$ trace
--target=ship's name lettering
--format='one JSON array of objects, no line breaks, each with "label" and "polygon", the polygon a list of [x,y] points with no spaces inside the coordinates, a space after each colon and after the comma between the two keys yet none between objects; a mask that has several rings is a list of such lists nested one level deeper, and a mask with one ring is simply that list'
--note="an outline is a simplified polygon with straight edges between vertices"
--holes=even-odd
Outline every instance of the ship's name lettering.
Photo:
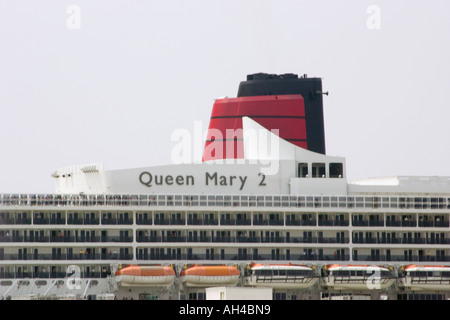
[{"label": "ship's name lettering", "polygon": [[[236,183],[240,183],[240,189],[238,190],[242,190],[247,180],[247,176],[226,176],[220,175],[220,177],[216,171],[214,174],[208,174],[210,173],[206,172],[206,185],[207,187],[210,183],[215,185],[216,186],[220,185],[221,186],[233,186],[233,183],[238,184]],[[239,180],[236,179],[239,178]]]},{"label": "ship's name lettering", "polygon": [[140,182],[148,187],[152,187],[154,185],[174,185],[174,184],[182,186],[183,185],[194,185],[194,176],[190,175],[182,176],[184,175],[179,175],[175,176],[171,175],[153,175],[149,172],[145,171],[140,174],[139,179]]},{"label": "ship's name lettering", "polygon": [[[176,185],[181,186],[195,186],[195,177],[192,175],[169,175],[153,174],[147,171],[143,171],[139,176],[140,183],[148,187],[165,185],[168,186]],[[232,187],[235,186],[239,187],[239,190],[243,190],[248,180],[248,176],[232,175],[220,175],[216,172],[205,172],[204,181],[206,186],[228,186]],[[260,172],[258,184],[260,186],[266,186],[265,176]]]}]

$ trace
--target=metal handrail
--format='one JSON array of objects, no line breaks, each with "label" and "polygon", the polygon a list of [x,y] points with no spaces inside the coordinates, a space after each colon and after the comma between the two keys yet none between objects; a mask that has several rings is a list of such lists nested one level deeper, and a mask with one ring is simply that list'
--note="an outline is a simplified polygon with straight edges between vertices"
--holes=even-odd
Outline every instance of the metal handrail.
[{"label": "metal handrail", "polygon": [[164,194],[115,195],[95,194],[86,195],[80,194],[0,194],[0,206],[36,206],[40,207],[47,206],[53,207],[70,206],[135,206],[139,207],[158,206],[192,206],[209,207],[213,206],[222,207],[259,207],[312,208],[335,208],[362,209],[366,208],[383,210],[388,209],[435,210],[445,210],[450,209],[450,196],[364,196],[354,195],[338,196],[272,195],[202,195]]}]

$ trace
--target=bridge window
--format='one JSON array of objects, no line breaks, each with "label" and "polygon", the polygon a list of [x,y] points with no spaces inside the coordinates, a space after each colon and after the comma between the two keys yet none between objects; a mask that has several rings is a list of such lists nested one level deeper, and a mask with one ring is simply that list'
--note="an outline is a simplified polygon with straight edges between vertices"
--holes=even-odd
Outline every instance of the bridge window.
[{"label": "bridge window", "polygon": [[312,166],[312,176],[315,177],[325,177],[325,163],[313,163]]},{"label": "bridge window", "polygon": [[308,177],[308,164],[306,163],[299,163],[298,166],[298,177]]},{"label": "bridge window", "polygon": [[343,164],[341,163],[330,163],[329,166],[329,170],[330,178],[342,178],[343,176]]}]

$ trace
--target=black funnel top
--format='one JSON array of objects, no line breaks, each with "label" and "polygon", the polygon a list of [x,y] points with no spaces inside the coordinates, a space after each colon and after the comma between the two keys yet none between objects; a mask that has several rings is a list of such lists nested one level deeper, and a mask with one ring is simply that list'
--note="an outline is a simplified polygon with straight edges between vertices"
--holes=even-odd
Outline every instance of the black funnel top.
[{"label": "black funnel top", "polygon": [[273,95],[295,95],[299,94],[303,97],[305,106],[305,115],[308,150],[323,154],[325,154],[325,141],[322,90],[322,83],[321,78],[309,78],[305,75],[299,78],[298,75],[289,73],[279,75],[263,73],[256,73],[247,76],[247,80],[240,83],[237,97]]}]

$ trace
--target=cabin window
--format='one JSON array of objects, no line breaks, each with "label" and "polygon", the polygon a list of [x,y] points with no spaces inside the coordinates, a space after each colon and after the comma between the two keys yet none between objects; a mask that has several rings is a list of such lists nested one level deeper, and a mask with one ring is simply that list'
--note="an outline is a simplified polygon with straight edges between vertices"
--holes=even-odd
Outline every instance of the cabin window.
[{"label": "cabin window", "polygon": [[313,163],[312,166],[312,173],[313,177],[325,177],[325,163]]},{"label": "cabin window", "polygon": [[343,164],[341,163],[330,163],[329,166],[329,170],[330,178],[342,178],[343,176]]},{"label": "cabin window", "polygon": [[298,166],[298,177],[308,177],[308,164],[306,163],[299,163]]}]

